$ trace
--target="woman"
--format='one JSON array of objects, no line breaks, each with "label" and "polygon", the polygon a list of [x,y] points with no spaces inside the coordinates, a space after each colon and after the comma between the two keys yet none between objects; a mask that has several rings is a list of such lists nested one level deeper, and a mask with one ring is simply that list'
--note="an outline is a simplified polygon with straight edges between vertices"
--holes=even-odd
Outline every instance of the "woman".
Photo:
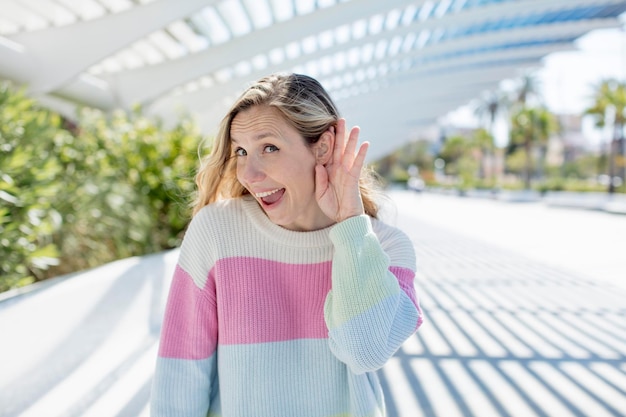
[{"label": "woman", "polygon": [[384,403],[376,373],[421,323],[422,318],[413,287],[416,257],[410,240],[401,232],[377,220],[377,207],[365,173],[361,175],[368,144],[357,147],[359,128],[352,128],[348,134],[332,100],[316,80],[299,74],[276,74],[261,79],[246,90],[224,118],[212,150],[197,174],[198,195],[193,218],[185,236],[168,298],[152,392],[152,417],[169,416],[278,417],[385,416]]}]

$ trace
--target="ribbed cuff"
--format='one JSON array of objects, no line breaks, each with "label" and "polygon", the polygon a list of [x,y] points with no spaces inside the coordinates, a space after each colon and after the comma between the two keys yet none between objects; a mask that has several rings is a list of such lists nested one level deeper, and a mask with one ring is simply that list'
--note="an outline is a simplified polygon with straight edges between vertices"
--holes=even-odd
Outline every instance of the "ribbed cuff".
[{"label": "ribbed cuff", "polygon": [[352,217],[338,223],[331,228],[329,235],[334,244],[350,243],[354,241],[355,238],[361,238],[369,234],[373,233],[370,217],[365,214]]}]

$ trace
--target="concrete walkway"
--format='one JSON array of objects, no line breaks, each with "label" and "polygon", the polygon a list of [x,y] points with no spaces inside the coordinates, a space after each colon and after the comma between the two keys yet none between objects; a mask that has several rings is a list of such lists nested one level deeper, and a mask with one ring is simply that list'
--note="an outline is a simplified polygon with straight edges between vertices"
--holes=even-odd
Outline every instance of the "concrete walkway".
[{"label": "concrete walkway", "polygon": [[[626,290],[617,285],[626,280],[626,258],[612,248],[617,245],[622,254],[626,251],[626,219],[605,213],[550,209],[538,204],[515,204],[453,197],[396,193],[394,199],[397,205],[396,222],[409,232],[417,250],[419,270],[416,283],[427,320],[422,329],[406,343],[383,371],[392,416],[411,417],[491,417],[510,416],[515,417],[626,416]],[[607,263],[601,274],[594,273],[593,265]],[[597,248],[585,251],[585,246],[595,244]]]},{"label": "concrete walkway", "polygon": [[147,409],[164,301],[177,255],[176,251],[167,253],[123,260],[71,277],[56,279],[30,293],[0,302],[0,362],[0,416],[47,417],[65,416],[86,417],[125,417],[148,416]]},{"label": "concrete walkway", "polygon": [[[385,218],[407,231],[415,245],[420,265],[416,285],[427,321],[381,372],[391,417],[439,417],[626,416],[626,256],[626,217],[594,212],[550,208],[519,204],[397,192],[392,194],[396,209],[386,208]],[[162,312],[177,252],[124,260],[75,276],[52,280],[35,290],[0,302],[0,416],[67,416],[148,416],[147,406]]]}]

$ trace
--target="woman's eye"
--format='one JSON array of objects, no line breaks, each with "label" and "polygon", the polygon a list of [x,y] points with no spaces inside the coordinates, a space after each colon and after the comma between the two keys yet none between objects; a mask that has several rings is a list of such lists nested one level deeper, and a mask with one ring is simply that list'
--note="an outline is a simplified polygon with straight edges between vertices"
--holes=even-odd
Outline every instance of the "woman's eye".
[{"label": "woman's eye", "polygon": [[264,152],[269,153],[271,153],[279,150],[278,149],[276,146],[272,145],[268,145],[264,147]]},{"label": "woman's eye", "polygon": [[247,155],[246,151],[242,148],[237,148],[234,150],[234,154],[237,156],[243,156]]}]

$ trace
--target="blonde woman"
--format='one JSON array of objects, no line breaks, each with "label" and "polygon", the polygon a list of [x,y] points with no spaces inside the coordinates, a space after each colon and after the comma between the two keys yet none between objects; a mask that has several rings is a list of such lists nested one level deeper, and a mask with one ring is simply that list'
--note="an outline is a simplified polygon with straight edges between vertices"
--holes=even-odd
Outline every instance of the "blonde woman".
[{"label": "blonde woman", "polygon": [[368,143],[358,144],[359,128],[347,129],[329,95],[314,78],[297,74],[274,74],[258,80],[243,93],[223,119],[211,154],[202,162],[197,178],[198,192],[193,218],[184,239],[168,298],[152,392],[151,417],[171,416],[276,417],[385,416],[384,401],[376,373],[423,321],[413,284],[416,266],[413,246],[404,233],[377,220],[377,207],[368,173],[363,169]]}]

